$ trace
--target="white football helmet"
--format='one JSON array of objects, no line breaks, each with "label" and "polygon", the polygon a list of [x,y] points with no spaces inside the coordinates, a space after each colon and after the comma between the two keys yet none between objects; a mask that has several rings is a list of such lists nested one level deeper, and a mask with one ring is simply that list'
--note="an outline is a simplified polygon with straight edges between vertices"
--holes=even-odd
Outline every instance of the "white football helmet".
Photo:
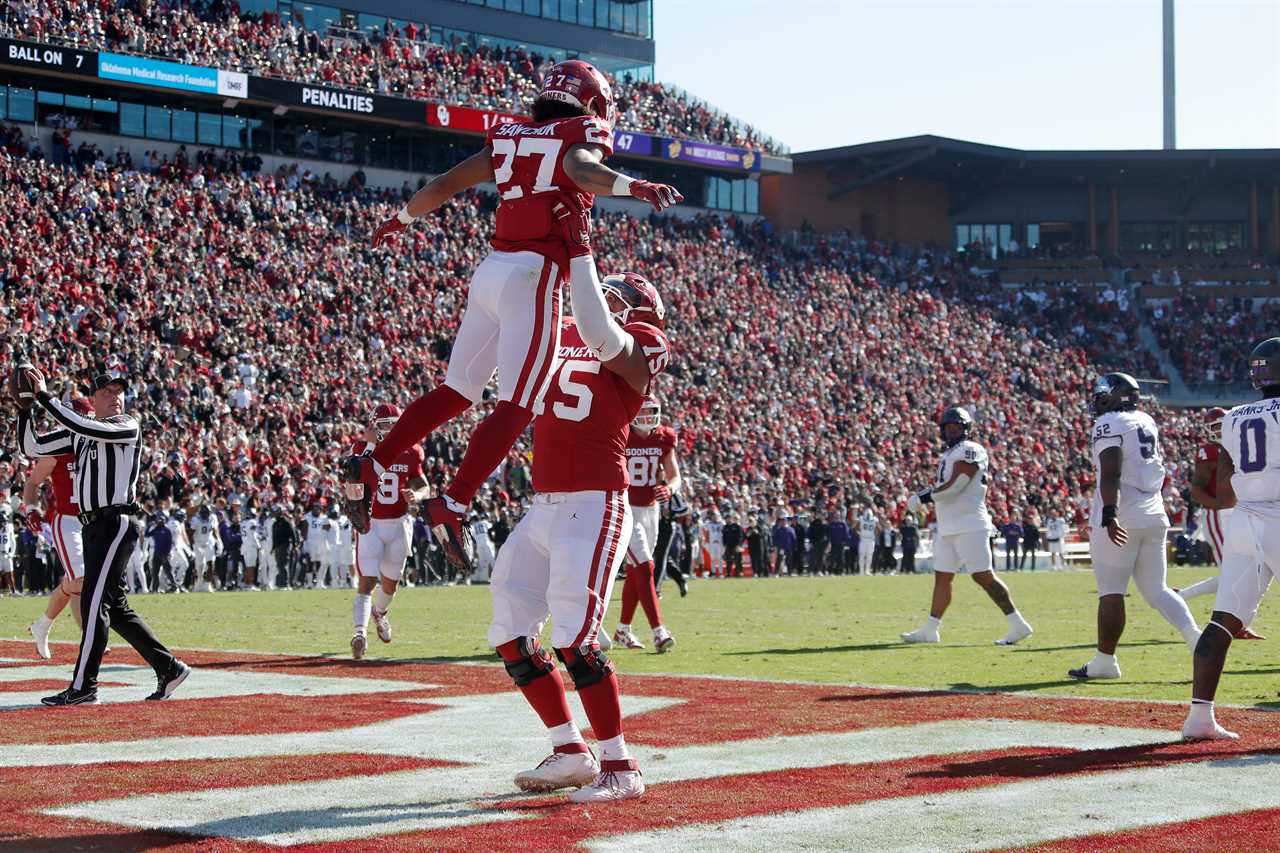
[{"label": "white football helmet", "polygon": [[637,414],[632,421],[632,426],[645,432],[650,432],[656,429],[661,423],[661,405],[654,397],[650,396],[645,398]]}]

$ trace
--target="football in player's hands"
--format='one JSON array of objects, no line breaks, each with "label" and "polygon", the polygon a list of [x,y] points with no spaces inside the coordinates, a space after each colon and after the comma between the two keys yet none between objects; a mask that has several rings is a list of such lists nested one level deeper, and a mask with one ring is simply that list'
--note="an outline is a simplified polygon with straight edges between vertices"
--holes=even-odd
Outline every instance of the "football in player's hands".
[{"label": "football in player's hands", "polygon": [[27,409],[33,404],[36,393],[45,390],[45,386],[43,374],[27,360],[16,366],[11,373],[8,388],[10,395],[21,409]]},{"label": "football in player's hands", "polygon": [[406,224],[400,221],[397,217],[393,216],[381,224],[376,230],[372,238],[372,247],[377,248],[384,244],[390,236],[402,232],[407,228]]},{"label": "football in player's hands", "polygon": [[657,211],[661,211],[682,201],[684,197],[679,191],[669,185],[639,180],[635,180],[629,186],[629,191],[632,197],[650,204]]}]

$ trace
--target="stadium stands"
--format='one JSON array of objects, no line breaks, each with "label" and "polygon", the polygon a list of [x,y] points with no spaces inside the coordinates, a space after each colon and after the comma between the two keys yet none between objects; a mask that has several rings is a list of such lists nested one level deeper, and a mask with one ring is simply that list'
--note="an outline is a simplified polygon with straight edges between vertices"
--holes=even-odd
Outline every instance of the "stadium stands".
[{"label": "stadium stands", "polygon": [[[85,377],[98,361],[127,370],[146,384],[134,405],[165,428],[152,437],[156,463],[178,456],[193,494],[294,505],[335,494],[334,464],[375,402],[391,397],[402,404],[441,378],[469,273],[486,251],[494,197],[472,193],[418,224],[395,250],[371,251],[366,237],[401,197],[317,180],[293,168],[263,175],[232,152],[210,150],[145,171],[68,142],[81,165],[68,169],[30,157],[20,134],[10,129],[0,164],[0,261],[6,350],[28,343],[60,377]],[[1094,304],[1017,299],[967,268],[961,256],[844,239],[773,235],[769,223],[705,216],[690,220],[605,214],[595,238],[602,269],[636,268],[655,280],[671,306],[676,365],[659,393],[682,433],[684,464],[696,504],[737,510],[874,503],[896,514],[910,490],[930,482],[937,451],[936,415],[947,403],[971,403],[993,458],[992,509],[997,517],[1055,503],[1078,523],[1091,488],[1086,395],[1095,372],[1087,348],[1112,352],[1129,327]],[[1189,476],[1195,432],[1188,417],[1158,412],[1177,489]],[[444,482],[470,425],[443,430],[428,445],[430,479]],[[501,487],[505,498],[519,501],[529,481],[521,446]],[[121,302],[128,306],[112,315],[103,306]]]},{"label": "stadium stands", "polygon": [[[1,0],[0,5],[0,35],[162,57],[186,63],[394,95],[508,111],[524,110],[551,60],[523,50],[440,46],[431,42],[429,32],[392,30],[372,38],[346,31],[329,34],[309,32],[269,14],[241,17],[234,3],[187,4],[94,2],[90,0]],[[709,106],[661,84],[623,79],[615,82],[621,128],[774,152],[780,149],[776,142]]]}]

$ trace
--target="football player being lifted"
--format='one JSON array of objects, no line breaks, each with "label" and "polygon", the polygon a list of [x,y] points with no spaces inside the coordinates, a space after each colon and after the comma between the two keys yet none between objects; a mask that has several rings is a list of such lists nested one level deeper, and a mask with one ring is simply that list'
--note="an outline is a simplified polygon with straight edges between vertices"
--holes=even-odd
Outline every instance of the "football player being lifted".
[{"label": "football player being lifted", "polygon": [[604,165],[603,160],[611,154],[615,106],[610,84],[601,72],[586,62],[570,59],[549,69],[531,106],[532,122],[498,124],[489,130],[484,148],[420,189],[396,216],[381,224],[372,238],[374,248],[459,193],[480,184],[495,183],[499,196],[492,250],[474,272],[443,384],[412,402],[391,432],[366,456],[349,459],[344,469],[350,516],[358,531],[366,532],[371,502],[380,475],[410,446],[478,402],[497,369],[499,399],[494,409],[473,431],[455,477],[443,494],[425,502],[422,510],[451,563],[471,575],[471,533],[464,519],[469,505],[489,474],[497,468],[528,424],[554,376],[561,329],[561,289],[569,269],[568,253],[552,211],[570,196],[579,207],[590,208],[596,195],[621,196],[645,201],[659,212],[683,199],[673,187],[629,178]]},{"label": "football player being lifted", "polygon": [[[423,498],[428,484],[423,469],[425,455],[421,445],[413,444],[381,472],[373,499],[367,532],[355,532],[355,558],[357,585],[353,606],[352,658],[359,660],[364,656],[367,648],[367,627],[371,615],[379,638],[384,643],[391,643],[392,633],[387,613],[399,584],[409,554],[413,531],[413,519],[409,512],[409,504]],[[402,414],[399,408],[388,403],[377,406],[371,419],[353,449],[356,454],[363,453],[389,432]]]},{"label": "football player being lifted", "polygon": [[1166,477],[1160,446],[1158,429],[1151,415],[1138,410],[1140,392],[1137,380],[1125,373],[1110,373],[1099,377],[1092,392],[1092,411],[1096,418],[1092,433],[1092,452],[1097,486],[1091,504],[1090,531],[1090,554],[1099,598],[1097,621],[1097,651],[1092,659],[1079,668],[1069,670],[1069,675],[1080,679],[1121,677],[1115,651],[1125,626],[1125,596],[1132,578],[1144,600],[1180,632],[1190,648],[1194,648],[1200,632],[1185,601],[1167,586],[1166,538],[1169,524],[1161,491]]},{"label": "football player being lifted", "polygon": [[1210,620],[1196,644],[1193,662],[1192,704],[1182,732],[1186,739],[1236,739],[1238,735],[1221,727],[1215,720],[1213,702],[1232,638],[1250,624],[1272,579],[1280,574],[1280,336],[1259,343],[1250,354],[1251,385],[1262,393],[1262,400],[1231,409],[1223,419],[1220,440],[1223,450],[1219,458],[1217,492],[1221,507],[1234,509],[1224,528],[1224,543],[1219,588]]},{"label": "football player being lifted", "polygon": [[1004,636],[994,642],[1000,645],[1013,645],[1031,635],[1032,629],[1013,604],[1008,588],[995,574],[988,538],[992,525],[986,506],[989,458],[984,447],[970,438],[974,418],[963,407],[950,407],[944,411],[939,421],[942,439],[945,447],[935,484],[908,499],[907,512],[917,513],[923,504],[933,503],[938,528],[934,544],[934,586],[930,612],[925,624],[919,629],[901,634],[903,640],[910,643],[939,643],[941,621],[951,601],[955,573],[968,573],[1007,617],[1008,629]]},{"label": "football player being lifted", "polygon": [[[626,449],[629,428],[656,376],[665,370],[670,356],[661,301],[651,283],[636,274],[614,275],[599,282],[589,247],[590,216],[581,206],[567,205],[565,234],[572,237],[571,288],[574,317],[564,321],[559,366],[534,423],[533,482],[535,494],[530,508],[499,551],[490,584],[493,612],[487,639],[501,657],[510,676],[541,719],[551,739],[552,753],[535,768],[518,773],[515,784],[528,792],[578,787],[569,797],[576,803],[631,799],[644,793],[643,779],[624,741],[618,684],[613,665],[600,647],[599,634],[631,528]],[[602,754],[598,763],[571,716],[559,667],[538,640],[549,615],[553,650],[573,681]]]}]

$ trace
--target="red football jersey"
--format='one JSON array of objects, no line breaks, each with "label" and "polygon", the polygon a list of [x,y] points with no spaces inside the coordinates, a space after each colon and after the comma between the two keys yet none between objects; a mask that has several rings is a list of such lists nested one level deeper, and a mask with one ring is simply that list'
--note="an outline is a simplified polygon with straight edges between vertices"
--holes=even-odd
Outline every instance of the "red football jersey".
[{"label": "red football jersey", "polygon": [[1208,482],[1204,487],[1205,492],[1216,498],[1217,479],[1219,456],[1222,450],[1221,445],[1216,442],[1210,442],[1200,446],[1196,455],[1197,463],[1206,462],[1210,463],[1210,474]]},{"label": "red football jersey", "polygon": [[76,515],[80,512],[74,498],[72,477],[74,470],[75,458],[74,454],[64,454],[55,457],[51,479],[54,497],[54,512],[65,515]]},{"label": "red football jersey", "polygon": [[677,446],[677,436],[674,429],[668,425],[662,425],[646,434],[632,427],[630,431],[626,451],[629,480],[629,501],[632,506],[650,506],[658,502],[653,491],[660,481],[661,459]]},{"label": "red football jersey", "polygon": [[556,260],[563,270],[567,269],[567,253],[562,239],[557,232],[552,210],[562,194],[578,193],[583,207],[592,207],[593,196],[577,187],[563,169],[563,160],[570,147],[576,144],[593,144],[604,148],[606,156],[612,153],[612,134],[604,122],[592,115],[537,123],[512,123],[496,125],[487,131],[487,142],[491,147],[495,181],[500,197],[492,246],[501,251],[533,251]]},{"label": "red football jersey", "polygon": [[[371,516],[375,519],[393,519],[403,517],[408,511],[408,506],[401,493],[411,481],[423,475],[425,454],[420,445],[413,445],[402,453],[393,464],[387,467],[381,475],[378,488],[373,495]],[[353,447],[353,454],[357,455],[373,449],[373,445],[358,440]]]},{"label": "red football jersey", "polygon": [[[557,371],[534,422],[533,484],[536,492],[619,491],[628,487],[626,448],[630,423],[641,407],[644,397],[619,375],[605,369],[593,351],[584,344],[573,318],[564,318]],[[624,326],[648,358],[651,377],[665,371],[669,360],[669,346],[665,334],[655,327],[639,322]]]}]

